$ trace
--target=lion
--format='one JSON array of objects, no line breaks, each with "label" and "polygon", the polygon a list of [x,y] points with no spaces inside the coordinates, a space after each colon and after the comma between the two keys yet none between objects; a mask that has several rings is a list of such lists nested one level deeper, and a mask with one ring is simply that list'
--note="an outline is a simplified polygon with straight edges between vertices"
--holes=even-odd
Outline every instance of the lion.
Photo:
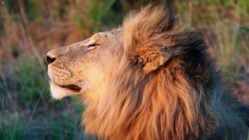
[{"label": "lion", "polygon": [[237,100],[232,97],[229,91],[225,88],[219,73],[213,64],[206,51],[206,45],[203,40],[202,35],[196,31],[188,30],[177,24],[174,14],[168,9],[161,6],[152,6],[150,5],[140,10],[132,13],[127,16],[121,26],[110,31],[96,33],[91,37],[83,41],[67,46],[57,48],[52,50],[47,53],[48,68],[48,73],[50,80],[50,86],[52,97],[56,99],[61,99],[66,96],[79,95],[86,107],[83,116],[82,123],[85,127],[85,133],[96,135],[101,139],[116,140],[178,140],[199,139],[208,140],[215,139],[219,140],[226,139],[246,140],[248,131],[248,121],[249,115],[248,108],[240,104]]}]

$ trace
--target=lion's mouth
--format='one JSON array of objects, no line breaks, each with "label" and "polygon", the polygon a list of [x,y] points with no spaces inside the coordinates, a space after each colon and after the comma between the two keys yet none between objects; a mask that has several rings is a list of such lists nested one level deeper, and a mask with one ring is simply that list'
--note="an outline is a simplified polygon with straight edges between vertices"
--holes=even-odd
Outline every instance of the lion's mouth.
[{"label": "lion's mouth", "polygon": [[72,91],[79,92],[81,89],[82,88],[76,85],[72,84],[70,85],[60,85],[60,87],[72,90]]}]

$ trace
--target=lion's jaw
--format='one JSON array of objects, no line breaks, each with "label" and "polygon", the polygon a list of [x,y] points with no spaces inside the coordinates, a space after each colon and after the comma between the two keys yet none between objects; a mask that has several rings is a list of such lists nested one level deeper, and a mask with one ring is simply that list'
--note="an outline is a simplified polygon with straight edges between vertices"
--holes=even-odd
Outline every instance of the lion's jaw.
[{"label": "lion's jaw", "polygon": [[67,90],[62,88],[50,81],[50,90],[52,98],[57,99],[63,99],[61,98],[65,97],[69,95]]},{"label": "lion's jaw", "polygon": [[86,92],[86,91],[89,87],[90,86],[83,82],[77,83],[79,84],[74,84],[66,86],[60,86],[51,81],[49,82],[50,86],[50,90],[52,98],[58,100],[68,96],[81,94],[85,92]]}]

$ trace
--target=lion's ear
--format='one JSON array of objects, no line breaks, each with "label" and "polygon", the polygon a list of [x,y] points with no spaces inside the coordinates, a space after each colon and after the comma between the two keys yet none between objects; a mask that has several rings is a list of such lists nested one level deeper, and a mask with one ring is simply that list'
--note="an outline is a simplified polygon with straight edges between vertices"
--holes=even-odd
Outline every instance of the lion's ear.
[{"label": "lion's ear", "polygon": [[134,57],[138,58],[139,63],[142,64],[144,73],[148,73],[155,70],[159,67],[165,64],[170,57],[171,54],[168,52],[166,50],[163,46],[172,46],[174,43],[170,36],[170,32],[167,32],[174,28],[175,18],[174,14],[173,14],[168,10],[161,6],[157,6],[149,5],[138,12],[130,14],[125,20],[123,24],[124,36],[124,49],[126,53],[130,58]]},{"label": "lion's ear", "polygon": [[159,52],[153,53],[149,55],[142,56],[143,62],[144,62],[143,69],[144,73],[146,73],[146,74],[156,70],[160,67],[164,65],[171,57],[171,54],[165,51],[161,52]]}]

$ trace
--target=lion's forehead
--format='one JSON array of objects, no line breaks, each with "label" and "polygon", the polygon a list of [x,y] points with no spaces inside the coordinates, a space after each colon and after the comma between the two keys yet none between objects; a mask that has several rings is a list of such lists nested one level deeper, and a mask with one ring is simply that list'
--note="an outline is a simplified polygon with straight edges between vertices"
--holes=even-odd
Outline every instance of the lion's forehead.
[{"label": "lion's forehead", "polygon": [[71,48],[83,46],[88,46],[95,43],[100,43],[100,44],[97,45],[102,45],[101,43],[106,44],[108,43],[109,44],[115,44],[120,42],[117,40],[121,40],[122,30],[121,28],[116,28],[118,29],[109,30],[111,31],[98,32],[94,34],[88,38],[82,41],[76,42],[72,44],[65,46],[63,47],[71,51],[73,49]]}]

